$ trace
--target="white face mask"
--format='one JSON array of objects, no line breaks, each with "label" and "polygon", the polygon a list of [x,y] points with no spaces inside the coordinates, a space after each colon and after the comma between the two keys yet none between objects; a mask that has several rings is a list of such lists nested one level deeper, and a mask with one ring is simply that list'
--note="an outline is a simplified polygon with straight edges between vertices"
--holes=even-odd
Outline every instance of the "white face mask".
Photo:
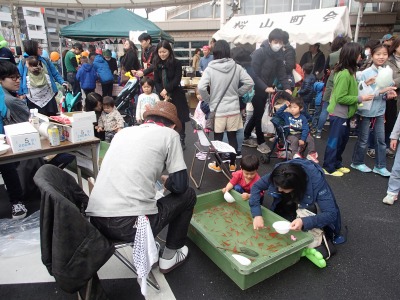
[{"label": "white face mask", "polygon": [[282,45],[280,44],[271,44],[270,46],[272,50],[272,51],[277,52],[282,48]]},{"label": "white face mask", "polygon": [[368,56],[366,57],[370,56],[371,53],[369,49],[366,49],[364,52],[365,56]]}]

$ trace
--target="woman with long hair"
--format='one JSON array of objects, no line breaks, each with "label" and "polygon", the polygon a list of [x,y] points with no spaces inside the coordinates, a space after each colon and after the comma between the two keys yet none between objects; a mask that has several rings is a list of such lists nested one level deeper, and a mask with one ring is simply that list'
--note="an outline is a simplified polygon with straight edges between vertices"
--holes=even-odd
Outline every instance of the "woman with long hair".
[{"label": "woman with long hair", "polygon": [[136,71],[140,69],[140,65],[138,57],[138,50],[134,43],[130,40],[126,40],[124,43],[124,54],[121,58],[121,66],[123,70],[123,71],[128,72],[133,70]]},{"label": "woman with long hair", "polygon": [[[341,217],[339,208],[332,190],[325,178],[323,169],[318,165],[310,161],[301,159],[295,159],[277,165],[272,172],[261,177],[252,187],[249,203],[253,220],[253,229],[258,230],[264,228],[264,221],[262,215],[260,193],[267,190],[266,195],[270,195],[274,198],[270,209],[290,221],[291,223],[290,229],[296,231],[305,230],[305,231],[317,228],[323,229],[327,237],[335,244],[339,244],[345,242],[345,237],[341,235]],[[297,218],[296,210],[300,208],[306,209],[315,213],[317,215],[301,218]]]},{"label": "woman with long hair", "polygon": [[325,152],[323,167],[325,171],[325,174],[339,177],[346,173],[350,173],[349,169],[343,166],[342,155],[349,139],[350,124],[349,120],[355,113],[359,104],[365,101],[371,101],[375,95],[368,95],[358,96],[358,85],[356,79],[357,64],[361,59],[362,46],[357,43],[346,43],[341,50],[338,63],[334,66],[334,81],[333,90],[327,110],[330,116],[330,124],[329,135]]},{"label": "woman with long hair", "polygon": [[180,61],[175,58],[172,48],[169,42],[165,40],[158,42],[153,60],[155,88],[161,99],[163,99],[172,103],[176,106],[178,117],[182,124],[182,128],[180,132],[180,137],[182,148],[185,149],[185,123],[189,121],[189,109],[184,91],[180,84],[182,75],[182,65]]},{"label": "woman with long hair", "polygon": [[[19,62],[18,69],[21,76],[21,82],[18,94],[26,97],[28,107],[31,109],[36,108],[39,113],[49,116],[58,114],[58,106],[55,97],[58,93],[58,89],[56,85],[56,81],[60,84],[68,86],[67,82],[62,77],[58,72],[54,65],[47,59],[40,56],[41,51],[41,47],[37,41],[33,40],[25,40],[23,43],[25,53],[23,54],[24,58]],[[29,91],[28,84],[28,78],[30,76],[26,60],[30,56],[36,58],[40,66],[44,70],[43,74],[48,75],[50,80],[51,90],[53,94],[50,100],[45,103],[40,99],[32,98],[32,95]],[[47,86],[47,80],[41,80],[45,82],[45,86]],[[34,80],[30,80],[30,84],[31,86]]]}]

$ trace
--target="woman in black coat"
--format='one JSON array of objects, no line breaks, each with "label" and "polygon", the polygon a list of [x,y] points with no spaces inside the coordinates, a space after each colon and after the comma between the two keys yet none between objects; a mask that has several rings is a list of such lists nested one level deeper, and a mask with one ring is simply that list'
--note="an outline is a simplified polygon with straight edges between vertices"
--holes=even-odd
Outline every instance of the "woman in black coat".
[{"label": "woman in black coat", "polygon": [[182,129],[180,133],[181,143],[184,150],[185,148],[185,122],[189,122],[189,109],[185,93],[180,84],[182,75],[182,66],[180,61],[174,57],[174,53],[171,46],[168,41],[164,40],[158,43],[154,57],[153,63],[154,67],[154,74],[155,88],[161,99],[169,101],[175,105],[177,109],[178,116],[182,124]]},{"label": "woman in black coat", "polygon": [[126,40],[124,44],[124,56],[121,57],[121,67],[127,72],[132,70],[136,70],[135,71],[140,69],[140,64],[138,58],[138,50],[134,43],[130,40]]}]

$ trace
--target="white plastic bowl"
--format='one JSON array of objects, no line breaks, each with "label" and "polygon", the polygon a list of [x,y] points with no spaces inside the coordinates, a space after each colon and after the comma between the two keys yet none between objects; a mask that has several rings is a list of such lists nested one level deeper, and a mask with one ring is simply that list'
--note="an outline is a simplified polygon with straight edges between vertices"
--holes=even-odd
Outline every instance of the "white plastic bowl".
[{"label": "white plastic bowl", "polygon": [[272,225],[276,231],[277,232],[280,234],[285,234],[289,232],[291,223],[287,221],[276,221],[278,222],[274,222]]},{"label": "white plastic bowl", "polygon": [[235,200],[233,196],[228,192],[225,192],[224,194],[224,198],[228,203],[232,203],[236,201]]},{"label": "white plastic bowl", "polygon": [[6,153],[10,147],[10,145],[6,144],[0,144],[0,155],[2,155]]}]

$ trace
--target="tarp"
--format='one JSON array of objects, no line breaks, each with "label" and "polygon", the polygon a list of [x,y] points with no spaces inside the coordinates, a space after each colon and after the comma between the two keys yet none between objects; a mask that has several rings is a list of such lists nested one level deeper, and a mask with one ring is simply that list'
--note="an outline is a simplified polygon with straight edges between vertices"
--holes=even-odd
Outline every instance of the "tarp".
[{"label": "tarp", "polygon": [[61,29],[60,36],[86,42],[103,40],[103,39],[115,37],[122,37],[129,38],[129,31],[145,31],[151,35],[153,41],[166,40],[173,42],[174,40],[169,34],[165,32],[152,22],[149,20],[137,15],[134,13],[123,8],[118,9],[93,16],[87,19],[65,27]]},{"label": "tarp", "polygon": [[279,28],[289,33],[289,40],[298,44],[312,44],[317,43],[326,44],[333,41],[336,36],[340,35],[352,37],[350,25],[349,14],[347,7],[337,7],[333,8],[319,9],[259,15],[250,15],[233,17],[218,31],[212,36],[217,40],[222,39],[235,44],[242,44],[249,43],[251,44],[260,43],[267,39],[270,32],[275,28]]}]

